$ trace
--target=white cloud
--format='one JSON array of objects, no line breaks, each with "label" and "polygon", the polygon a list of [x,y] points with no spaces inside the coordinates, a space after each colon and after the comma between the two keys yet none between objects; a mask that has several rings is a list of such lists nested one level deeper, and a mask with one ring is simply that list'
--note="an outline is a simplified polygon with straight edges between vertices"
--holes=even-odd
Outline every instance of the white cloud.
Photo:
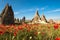
[{"label": "white cloud", "polygon": [[30,12],[35,10],[32,8],[30,9],[21,10],[21,12]]},{"label": "white cloud", "polygon": [[39,10],[44,10],[46,8],[42,8]]},{"label": "white cloud", "polygon": [[26,9],[22,10],[24,9],[14,12],[14,14],[18,14],[22,13],[33,12],[37,10],[40,11],[38,10],[43,10],[47,7],[44,7],[40,8],[34,8]]},{"label": "white cloud", "polygon": [[58,16],[56,16],[52,19],[56,20],[60,19],[60,17]]},{"label": "white cloud", "polygon": [[16,15],[20,13],[20,11],[15,12],[13,13],[16,14]]},{"label": "white cloud", "polygon": [[40,8],[40,10],[45,11],[43,10],[47,9],[48,6],[43,6],[45,7]]},{"label": "white cloud", "polygon": [[23,13],[35,11],[35,9],[31,8],[32,9],[21,10],[14,12],[14,14],[18,14]]},{"label": "white cloud", "polygon": [[36,10],[39,10],[39,8],[36,8]]},{"label": "white cloud", "polygon": [[60,12],[60,9],[54,9],[56,10],[47,11],[47,13],[59,12]]},{"label": "white cloud", "polygon": [[34,11],[33,7],[32,9],[28,9],[27,11]]}]

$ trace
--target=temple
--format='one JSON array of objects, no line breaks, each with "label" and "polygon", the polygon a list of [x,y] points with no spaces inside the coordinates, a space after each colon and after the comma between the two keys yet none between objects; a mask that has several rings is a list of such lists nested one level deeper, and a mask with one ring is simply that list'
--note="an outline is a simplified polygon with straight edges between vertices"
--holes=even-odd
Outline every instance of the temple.
[{"label": "temple", "polygon": [[14,24],[14,13],[11,6],[8,5],[10,4],[6,4],[6,5],[2,12],[0,16],[1,16],[1,23],[4,24]]},{"label": "temple", "polygon": [[44,13],[40,18],[38,11],[39,10],[37,10],[33,19],[32,20],[33,25],[35,23],[41,23],[46,24],[47,22],[46,17],[45,19]]},{"label": "temple", "polygon": [[33,19],[32,18],[32,23],[37,23],[41,21],[41,19],[39,15],[38,10],[37,10]]}]

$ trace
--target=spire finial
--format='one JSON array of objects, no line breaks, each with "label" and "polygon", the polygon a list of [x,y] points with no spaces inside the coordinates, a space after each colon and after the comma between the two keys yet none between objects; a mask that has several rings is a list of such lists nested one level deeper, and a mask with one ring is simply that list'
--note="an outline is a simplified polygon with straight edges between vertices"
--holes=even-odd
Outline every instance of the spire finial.
[{"label": "spire finial", "polygon": [[39,15],[38,12],[38,10],[36,10],[36,14],[34,15]]},{"label": "spire finial", "polygon": [[6,7],[10,6],[8,5],[10,4],[6,3]]}]

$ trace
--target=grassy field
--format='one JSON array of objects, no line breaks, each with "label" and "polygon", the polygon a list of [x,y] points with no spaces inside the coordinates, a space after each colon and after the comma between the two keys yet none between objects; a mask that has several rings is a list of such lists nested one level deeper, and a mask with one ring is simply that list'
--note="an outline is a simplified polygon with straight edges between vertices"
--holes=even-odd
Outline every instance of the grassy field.
[{"label": "grassy field", "polygon": [[0,25],[0,40],[60,40],[60,24],[23,24],[21,25]]}]

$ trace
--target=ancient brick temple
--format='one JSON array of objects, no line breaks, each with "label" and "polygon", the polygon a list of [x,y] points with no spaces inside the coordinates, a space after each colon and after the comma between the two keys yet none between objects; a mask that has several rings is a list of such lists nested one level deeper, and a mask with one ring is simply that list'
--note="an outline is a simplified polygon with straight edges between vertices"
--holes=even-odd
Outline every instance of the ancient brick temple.
[{"label": "ancient brick temple", "polygon": [[41,19],[37,10],[34,17],[32,20],[32,22],[35,22],[33,23],[41,21]]},{"label": "ancient brick temple", "polygon": [[6,5],[2,12],[0,16],[1,22],[1,24],[14,24],[14,13],[12,9],[12,7],[7,4]]},{"label": "ancient brick temple", "polygon": [[47,21],[44,14],[41,16],[41,21],[43,21],[47,22]]},{"label": "ancient brick temple", "polygon": [[45,19],[44,13],[40,18],[38,11],[39,10],[37,10],[33,19],[32,18],[32,23],[42,23],[46,24],[47,22],[46,17]]}]

